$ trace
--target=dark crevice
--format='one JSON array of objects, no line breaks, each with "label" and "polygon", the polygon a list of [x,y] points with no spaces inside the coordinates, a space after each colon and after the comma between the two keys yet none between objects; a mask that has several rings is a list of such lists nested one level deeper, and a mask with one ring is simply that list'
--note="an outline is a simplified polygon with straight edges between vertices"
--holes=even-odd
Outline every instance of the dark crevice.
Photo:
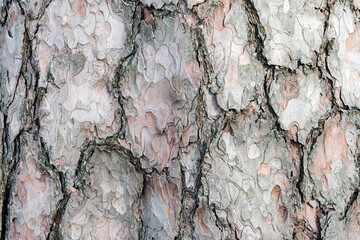
[{"label": "dark crevice", "polygon": [[138,1],[134,6],[132,19],[133,19],[132,25],[129,28],[129,35],[127,39],[127,43],[131,49],[129,54],[124,57],[120,59],[113,78],[112,83],[112,92],[115,98],[118,99],[119,107],[117,111],[118,116],[117,119],[120,124],[119,135],[120,139],[125,139],[125,135],[127,123],[127,118],[125,113],[124,98],[121,91],[123,82],[123,77],[125,73],[127,68],[131,63],[137,52],[138,46],[136,40],[137,35],[140,33],[140,25],[143,14],[143,8]]},{"label": "dark crevice", "polygon": [[211,93],[215,94],[220,88],[217,82],[216,75],[214,78],[214,73],[212,65],[208,57],[208,53],[201,27],[202,21],[197,14],[196,11],[188,9],[186,1],[182,6],[184,12],[192,15],[196,20],[198,24],[195,26],[190,28],[190,33],[193,40],[193,45],[195,52],[195,58],[202,71],[202,76],[200,80],[200,86],[198,90],[196,98],[197,102],[195,111],[196,113],[196,121],[198,125],[198,135],[196,144],[200,154],[200,158],[196,160],[196,167],[191,172],[196,175],[195,186],[188,188],[185,183],[184,169],[181,166],[181,205],[179,227],[179,232],[175,239],[182,239],[187,237],[194,238],[195,226],[194,218],[197,210],[200,204],[199,194],[202,187],[203,167],[205,155],[209,146],[219,131],[220,127],[224,121],[226,117],[221,117],[216,120],[211,120],[207,114],[204,92],[204,87],[208,86]]},{"label": "dark crevice", "polygon": [[8,174],[8,175],[3,195],[4,197],[2,204],[1,228],[1,240],[3,240],[7,239],[8,235],[9,223],[10,218],[9,211],[9,207],[11,206],[12,202],[12,190],[16,183],[18,173],[19,169],[20,157],[20,136],[19,136],[13,141],[14,147],[14,151],[11,158],[13,162],[12,166]]},{"label": "dark crevice", "polygon": [[357,187],[351,196],[347,204],[344,212],[342,218],[341,216],[340,220],[344,220],[344,219],[348,220],[348,213],[351,208],[357,200],[359,195],[359,189],[360,185],[359,187]]},{"label": "dark crevice", "polygon": [[[50,161],[50,156],[49,151],[46,145],[41,136],[38,136],[41,134],[38,134],[34,139],[38,141],[40,153],[40,158],[47,169],[48,170],[57,174],[58,178],[60,182],[60,188],[62,195],[62,197],[57,204],[53,219],[50,226],[50,230],[47,239],[59,239],[61,235],[60,236],[59,226],[62,217],[65,211],[65,208],[68,201],[70,197],[70,195],[67,190],[66,183],[66,174],[56,168]],[[40,125],[38,125],[38,131],[40,131]]]},{"label": "dark crevice", "polygon": [[[39,107],[45,91],[47,90],[39,87],[39,80],[40,76],[38,67],[32,52],[32,41],[30,37],[29,31],[27,26],[32,19],[25,17],[24,26],[22,56],[20,71],[18,75],[15,89],[10,101],[6,105],[4,100],[1,101],[1,111],[4,117],[4,126],[2,140],[2,165],[3,177],[2,181],[5,182],[5,189],[3,194],[1,239],[7,239],[9,234],[10,215],[9,208],[12,203],[12,192],[16,182],[19,170],[21,145],[21,141],[23,134],[28,133],[32,135],[35,142],[38,142],[37,147],[39,151],[39,159],[43,161],[42,164],[46,167],[45,171],[49,170],[58,174],[59,179],[61,183],[61,188],[62,192],[66,191],[64,178],[64,174],[58,170],[50,163],[50,159],[48,151],[41,137],[40,132]],[[8,118],[8,110],[14,101],[17,94],[21,76],[24,80],[25,86],[23,105],[24,112],[20,132],[11,143],[10,138]],[[27,15],[22,2],[17,1],[22,15]],[[7,9],[12,1],[8,1],[4,7]],[[48,4],[42,7],[44,12]],[[34,93],[29,95],[30,92]]]},{"label": "dark crevice", "polygon": [[237,236],[237,232],[236,229],[226,220],[227,219],[223,220],[218,216],[216,207],[215,206],[211,206],[212,210],[213,213],[216,219],[215,218],[215,223],[216,227],[218,227],[220,231],[224,234],[226,230],[229,230],[229,234],[231,233],[232,238],[230,239],[234,239],[238,240],[240,238]]},{"label": "dark crevice", "polygon": [[[5,100],[2,99],[0,105],[0,109],[3,114],[4,121],[4,125],[2,139],[2,161],[1,165],[2,175],[2,181],[5,186],[2,193],[3,200],[2,204],[1,229],[1,239],[4,240],[8,237],[9,232],[10,216],[9,209],[12,203],[12,191],[16,183],[19,169],[20,160],[21,142],[22,136],[28,129],[21,125],[19,132],[10,143],[10,123],[8,123],[9,112],[9,108],[13,102],[17,93],[17,91],[21,75],[25,80],[26,83],[29,78],[26,73],[29,53],[29,47],[31,47],[31,41],[30,41],[26,26],[26,18],[24,24],[23,46],[22,49],[22,60],[19,75],[18,73],[17,81],[13,95],[9,103],[5,103]],[[25,115],[31,115],[33,114],[26,109]],[[28,99],[23,100],[27,101]]]},{"label": "dark crevice", "polygon": [[64,213],[65,213],[67,204],[70,198],[70,194],[67,194],[63,196],[63,197],[58,203],[57,205],[55,214],[50,227],[50,231],[47,237],[47,240],[60,239],[62,239],[62,236],[60,226]]},{"label": "dark crevice", "polygon": [[12,0],[5,0],[3,3],[3,4],[0,14],[0,22],[1,26],[4,26],[8,19],[9,15],[8,10],[9,12],[10,5],[12,2]]},{"label": "dark crevice", "polygon": [[291,142],[290,141],[287,133],[281,126],[281,124],[279,120],[279,117],[275,111],[272,106],[270,97],[269,95],[271,84],[275,79],[275,67],[272,66],[267,70],[263,84],[265,99],[265,103],[267,108],[269,112],[272,116],[274,120],[275,129],[284,140],[287,143]]},{"label": "dark crevice", "polygon": [[252,0],[243,0],[245,8],[245,10],[248,20],[248,37],[250,46],[254,46],[257,60],[261,62],[265,68],[269,67],[267,58],[266,57],[264,51],[265,46],[264,44],[266,37],[266,33],[264,28],[260,20],[260,18],[256,8]]},{"label": "dark crevice", "polygon": [[[149,185],[147,176],[143,171],[142,173],[143,177],[143,181],[141,193],[139,195],[138,201],[139,205],[140,205],[142,201],[145,197],[147,186]],[[144,221],[141,216],[140,218],[141,226],[141,231],[139,231],[138,235],[140,240],[141,239],[146,239],[146,230],[144,228],[145,226]]]},{"label": "dark crevice", "polygon": [[5,107],[6,110],[10,107],[14,100],[17,94],[17,91],[21,77],[23,77],[25,81],[26,86],[27,85],[28,75],[27,67],[28,63],[28,59],[30,55],[31,57],[32,51],[31,53],[32,49],[31,50],[32,43],[29,36],[29,32],[27,30],[27,26],[26,28],[27,22],[25,18],[24,25],[23,43],[22,50],[22,60],[19,75],[18,73],[15,89],[12,97],[10,101]]},{"label": "dark crevice", "polygon": [[304,168],[304,155],[303,151],[304,149],[304,145],[301,144],[293,141],[291,139],[291,144],[295,146],[295,147],[299,149],[300,153],[300,160],[299,167],[298,171],[299,171],[296,181],[295,185],[298,192],[300,196],[301,200],[301,202],[305,202],[304,193],[302,192],[301,185],[302,181],[303,183],[304,177],[304,173],[305,175]]}]

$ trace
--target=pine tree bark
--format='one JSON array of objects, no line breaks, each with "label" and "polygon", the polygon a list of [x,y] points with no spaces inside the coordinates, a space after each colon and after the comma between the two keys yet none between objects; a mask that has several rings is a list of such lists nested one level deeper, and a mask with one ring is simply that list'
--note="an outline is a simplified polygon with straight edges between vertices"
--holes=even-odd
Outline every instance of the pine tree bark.
[{"label": "pine tree bark", "polygon": [[360,232],[359,162],[360,128],[360,62],[360,2],[328,0],[208,0],[4,0],[1,4],[0,24],[0,137],[1,239],[310,239],[357,239]]}]

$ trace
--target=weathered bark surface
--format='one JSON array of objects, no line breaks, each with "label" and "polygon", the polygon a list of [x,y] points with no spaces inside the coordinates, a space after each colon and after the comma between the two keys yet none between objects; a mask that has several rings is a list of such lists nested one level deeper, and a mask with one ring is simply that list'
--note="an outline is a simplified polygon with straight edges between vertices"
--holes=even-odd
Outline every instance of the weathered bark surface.
[{"label": "weathered bark surface", "polygon": [[358,239],[360,234],[359,158],[360,154],[360,1],[322,0],[98,0],[4,0],[0,5],[0,95],[0,151],[1,155],[0,190],[1,239]]}]

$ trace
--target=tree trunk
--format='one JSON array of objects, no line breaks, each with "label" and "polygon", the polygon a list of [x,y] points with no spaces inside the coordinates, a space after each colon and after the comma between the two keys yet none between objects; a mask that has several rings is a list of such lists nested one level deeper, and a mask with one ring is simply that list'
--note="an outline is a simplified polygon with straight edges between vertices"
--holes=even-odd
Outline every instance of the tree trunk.
[{"label": "tree trunk", "polygon": [[359,159],[360,131],[360,2],[328,0],[208,0],[32,0],[16,1],[4,0],[1,4],[0,56],[1,92],[0,116],[1,156],[0,189],[1,239],[358,239],[360,232]]}]

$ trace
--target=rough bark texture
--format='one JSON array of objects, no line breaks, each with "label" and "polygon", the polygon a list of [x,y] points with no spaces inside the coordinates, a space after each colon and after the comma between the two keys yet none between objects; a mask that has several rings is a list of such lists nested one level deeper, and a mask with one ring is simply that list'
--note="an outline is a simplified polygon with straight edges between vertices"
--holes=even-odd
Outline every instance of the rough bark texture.
[{"label": "rough bark texture", "polygon": [[0,137],[1,239],[310,239],[359,239],[360,231],[359,161],[360,151],[360,0],[142,0],[2,0],[0,17]]}]

